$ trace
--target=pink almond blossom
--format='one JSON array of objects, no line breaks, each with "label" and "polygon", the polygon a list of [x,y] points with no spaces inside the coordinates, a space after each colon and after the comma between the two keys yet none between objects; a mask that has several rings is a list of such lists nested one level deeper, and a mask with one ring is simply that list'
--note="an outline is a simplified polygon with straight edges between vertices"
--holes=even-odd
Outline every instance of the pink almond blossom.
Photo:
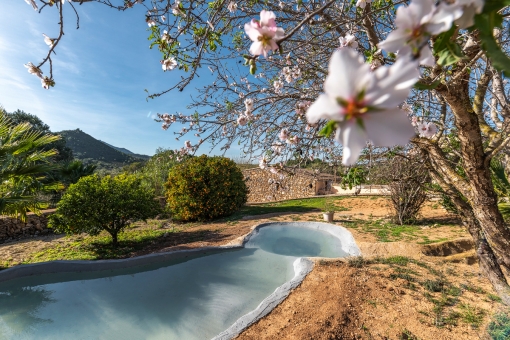
[{"label": "pink almond blossom", "polygon": [[437,132],[437,126],[431,122],[420,122],[416,124],[417,129],[420,137],[428,138],[432,138]]},{"label": "pink almond blossom", "polygon": [[412,0],[409,6],[399,6],[396,13],[395,24],[398,28],[391,32],[385,40],[378,44],[379,48],[383,49],[389,52],[399,52],[399,57],[406,56],[413,56],[413,59],[417,57],[421,65],[431,66],[435,66],[435,60],[432,54],[428,41],[432,35],[436,35],[449,30],[455,20],[459,18],[462,14],[462,8],[455,5],[448,5],[442,2],[437,7],[434,0]]},{"label": "pink almond blossom", "polygon": [[343,144],[343,165],[352,165],[356,162],[367,140],[372,140],[375,145],[384,146],[405,145],[415,133],[406,114],[398,107],[408,96],[412,87],[419,78],[418,64],[400,58],[391,66],[381,66],[372,73],[369,66],[353,49],[339,49],[333,53],[329,65],[328,75],[324,84],[324,94],[319,95],[318,99],[310,106],[306,114],[309,123],[313,124],[322,119],[330,120],[336,122],[336,140]]},{"label": "pink almond blossom", "polygon": [[28,70],[29,73],[35,75],[40,78],[42,78],[42,74],[43,72],[37,67],[30,62],[28,62],[28,63],[24,65]]},{"label": "pink almond blossom", "polygon": [[163,71],[173,70],[177,65],[177,61],[175,60],[176,59],[172,57],[161,61]]},{"label": "pink almond blossom", "polygon": [[277,42],[280,39],[284,36],[284,30],[281,28],[276,26],[276,15],[271,11],[262,10],[260,14],[260,21],[253,19],[248,23],[245,24],[244,28],[247,35],[253,42],[250,48],[250,53],[253,55],[264,55],[266,58],[269,51],[274,51],[279,48]]},{"label": "pink almond blossom", "polygon": [[358,43],[355,39],[357,38],[354,35],[348,34],[344,37],[340,37],[339,40],[340,44],[340,48],[348,47],[352,48],[356,48],[358,47]]}]

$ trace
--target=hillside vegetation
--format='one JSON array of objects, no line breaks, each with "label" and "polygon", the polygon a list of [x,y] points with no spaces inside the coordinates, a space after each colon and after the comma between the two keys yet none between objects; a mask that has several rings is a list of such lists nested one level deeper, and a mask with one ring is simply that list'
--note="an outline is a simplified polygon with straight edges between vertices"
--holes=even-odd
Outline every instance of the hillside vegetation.
[{"label": "hillside vegetation", "polygon": [[91,136],[79,129],[74,130],[65,130],[58,133],[66,140],[66,145],[72,150],[75,157],[87,163],[97,163],[102,168],[116,167],[133,163],[140,162],[141,158],[134,154],[130,155],[126,153],[122,152]]}]

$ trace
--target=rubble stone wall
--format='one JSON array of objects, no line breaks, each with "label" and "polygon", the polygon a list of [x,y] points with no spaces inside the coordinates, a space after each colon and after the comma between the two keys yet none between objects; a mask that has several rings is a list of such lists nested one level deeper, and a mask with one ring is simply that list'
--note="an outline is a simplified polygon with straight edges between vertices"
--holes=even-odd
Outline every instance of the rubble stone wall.
[{"label": "rubble stone wall", "polygon": [[40,216],[32,213],[28,214],[26,223],[21,221],[21,220],[5,216],[0,216],[0,243],[30,236],[41,235],[52,233],[53,231],[47,227],[48,220],[48,216],[54,213],[55,209],[43,210]]},{"label": "rubble stone wall", "polygon": [[292,176],[284,176],[256,168],[257,169],[248,169],[243,171],[246,184],[249,190],[248,199],[248,203],[259,202],[265,202],[314,196],[316,193],[317,180],[311,175],[299,172]]}]

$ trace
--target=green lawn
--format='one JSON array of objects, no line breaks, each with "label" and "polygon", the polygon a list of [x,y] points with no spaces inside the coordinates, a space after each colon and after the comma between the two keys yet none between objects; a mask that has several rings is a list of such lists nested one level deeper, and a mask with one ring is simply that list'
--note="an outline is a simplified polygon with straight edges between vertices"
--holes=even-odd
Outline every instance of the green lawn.
[{"label": "green lawn", "polygon": [[[241,219],[244,216],[258,215],[271,213],[290,212],[307,212],[320,210],[324,205],[325,198],[314,198],[290,200],[287,201],[245,206],[239,211],[226,219],[231,220]],[[328,197],[334,202],[337,207],[337,211],[345,211],[350,209],[341,206],[340,201],[346,197]]]}]

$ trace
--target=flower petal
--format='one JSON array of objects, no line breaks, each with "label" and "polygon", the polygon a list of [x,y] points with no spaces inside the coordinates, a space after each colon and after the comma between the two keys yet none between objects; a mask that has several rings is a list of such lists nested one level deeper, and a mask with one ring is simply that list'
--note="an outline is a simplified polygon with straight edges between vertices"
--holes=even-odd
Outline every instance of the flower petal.
[{"label": "flower petal", "polygon": [[330,97],[322,93],[317,99],[308,109],[306,113],[307,121],[312,124],[316,123],[321,119],[340,121],[344,117],[340,113],[340,107],[337,103],[335,99]]},{"label": "flower petal", "polygon": [[258,37],[262,35],[261,34],[260,29],[253,25],[252,22],[250,22],[245,24],[244,28],[247,35],[252,41],[256,42],[258,41]]},{"label": "flower petal", "polygon": [[275,22],[276,17],[275,13],[271,11],[262,10],[260,14],[260,20],[261,26],[276,27],[276,20]]},{"label": "flower petal", "polygon": [[366,141],[368,140],[367,135],[364,129],[354,120],[349,120],[341,123],[340,127],[337,131],[335,139],[343,145],[343,150],[342,163],[347,166],[355,164],[358,159],[361,152],[366,145]]},{"label": "flower petal", "polygon": [[267,52],[265,51],[263,43],[259,41],[255,41],[257,42],[253,42],[249,50],[252,55],[262,55],[266,56]]},{"label": "flower petal", "polygon": [[353,49],[341,49],[334,52],[329,63],[329,72],[324,85],[324,90],[330,97],[337,98],[350,99],[358,95],[359,92],[367,86],[370,78],[370,66],[364,63],[363,58],[357,54]]},{"label": "flower petal", "polygon": [[419,72],[417,63],[409,61],[401,55],[391,67],[379,67],[374,73],[376,81],[372,82],[371,86],[367,91],[365,98],[368,105],[380,108],[386,108],[391,109],[395,108],[403,102],[408,97],[410,90],[419,78]]}]

